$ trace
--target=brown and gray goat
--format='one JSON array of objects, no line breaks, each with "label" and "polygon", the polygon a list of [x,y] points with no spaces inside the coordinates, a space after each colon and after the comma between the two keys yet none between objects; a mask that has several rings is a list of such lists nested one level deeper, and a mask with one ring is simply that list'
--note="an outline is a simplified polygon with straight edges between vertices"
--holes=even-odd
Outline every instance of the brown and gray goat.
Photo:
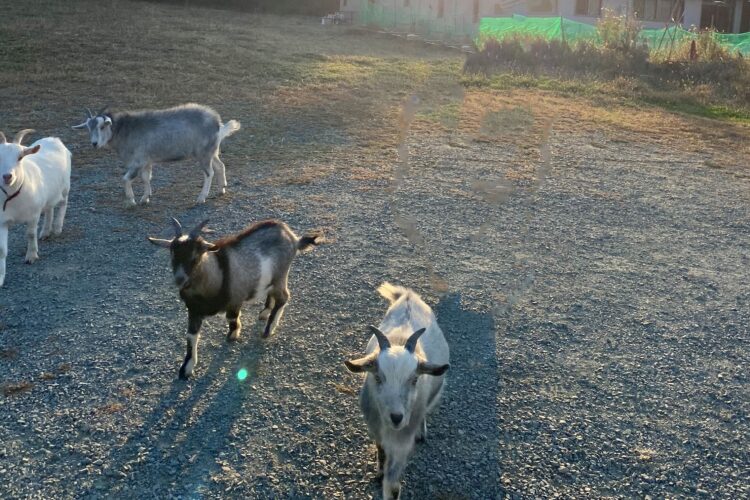
[{"label": "brown and gray goat", "polygon": [[190,377],[198,359],[197,349],[201,324],[205,317],[225,312],[229,326],[228,341],[238,340],[241,328],[240,309],[245,301],[265,301],[265,306],[258,319],[267,320],[262,337],[268,337],[277,327],[290,296],[287,286],[288,274],[295,255],[322,243],[323,236],[319,233],[311,233],[299,237],[282,221],[268,220],[255,223],[238,233],[212,243],[205,240],[201,236],[207,221],[202,222],[185,236],[178,220],[173,219],[175,238],[168,240],[149,237],[149,242],[170,250],[175,283],[179,287],[180,295],[188,310],[187,352],[179,373],[182,379]]}]

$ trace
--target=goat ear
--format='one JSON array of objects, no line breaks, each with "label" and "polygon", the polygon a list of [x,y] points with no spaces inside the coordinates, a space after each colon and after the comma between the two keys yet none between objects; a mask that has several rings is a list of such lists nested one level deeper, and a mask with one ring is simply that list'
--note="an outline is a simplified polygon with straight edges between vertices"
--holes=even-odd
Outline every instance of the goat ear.
[{"label": "goat ear", "polygon": [[166,248],[169,248],[171,245],[173,240],[168,240],[150,237],[147,237],[148,241],[155,245]]},{"label": "goat ear", "polygon": [[112,125],[112,121],[110,117],[106,116],[104,121],[102,125],[102,126],[106,127],[110,127]]},{"label": "goat ear", "polygon": [[377,353],[372,353],[364,357],[358,359],[348,360],[345,361],[345,364],[351,373],[373,372],[377,370]]},{"label": "goat ear", "polygon": [[26,156],[33,154],[35,154],[39,151],[41,146],[38,143],[36,146],[29,148],[25,148],[24,150],[19,157],[19,160]]},{"label": "goat ear", "polygon": [[204,251],[212,251],[217,249],[217,248],[214,244],[204,240],[201,240],[200,243],[201,246]]},{"label": "goat ear", "polygon": [[417,369],[417,373],[421,375],[422,374],[434,376],[438,376],[442,375],[450,368],[449,364],[438,365],[427,362],[420,362]]}]

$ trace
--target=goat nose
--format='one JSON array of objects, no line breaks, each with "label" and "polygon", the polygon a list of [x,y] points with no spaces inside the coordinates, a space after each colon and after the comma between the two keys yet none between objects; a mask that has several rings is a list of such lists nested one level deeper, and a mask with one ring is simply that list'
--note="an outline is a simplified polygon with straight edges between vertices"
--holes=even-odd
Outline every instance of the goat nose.
[{"label": "goat nose", "polygon": [[10,182],[12,178],[12,174],[3,174],[3,179],[6,183],[10,183]]},{"label": "goat nose", "polygon": [[403,419],[403,415],[399,413],[392,413],[391,412],[390,417],[394,425],[398,425],[402,420]]},{"label": "goat nose", "polygon": [[92,141],[92,146],[95,147],[97,146],[97,142]]}]

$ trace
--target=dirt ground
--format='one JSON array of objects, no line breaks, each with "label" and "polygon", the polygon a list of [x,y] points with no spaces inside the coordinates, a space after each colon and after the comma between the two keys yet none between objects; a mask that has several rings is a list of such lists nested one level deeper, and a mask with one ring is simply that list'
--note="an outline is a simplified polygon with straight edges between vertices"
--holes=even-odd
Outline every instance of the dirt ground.
[{"label": "dirt ground", "polygon": [[[374,290],[384,279],[414,288],[433,306],[452,350],[447,389],[426,443],[418,445],[403,481],[403,498],[740,498],[750,496],[750,332],[750,240],[748,127],[694,118],[660,110],[522,89],[495,92],[461,87],[461,54],[345,27],[319,26],[314,19],[286,18],[135,2],[39,0],[4,4],[0,32],[0,129],[9,135],[24,127],[60,137],[73,153],[72,193],[64,234],[40,245],[40,261],[23,266],[23,227],[11,229],[6,283],[0,293],[0,498],[378,498],[374,453],[355,399],[361,379],[347,372],[342,361],[365,351],[368,324],[378,322],[387,307]],[[195,379],[178,381],[187,317],[171,280],[168,257],[145,240],[146,235],[168,235],[171,215],[189,225],[207,217],[219,237],[267,216],[283,219],[297,231],[324,229],[329,243],[295,260],[290,279],[292,299],[276,336],[264,342],[253,319],[260,306],[246,306],[243,341],[227,345],[223,317],[206,321]],[[244,127],[222,147],[229,181],[228,193],[194,206],[202,180],[197,167],[189,162],[156,166],[151,205],[125,208],[121,167],[114,153],[92,150],[85,135],[69,128],[83,119],[83,109],[164,107],[190,101],[207,104]],[[250,375],[241,383],[234,375],[243,367]]]}]

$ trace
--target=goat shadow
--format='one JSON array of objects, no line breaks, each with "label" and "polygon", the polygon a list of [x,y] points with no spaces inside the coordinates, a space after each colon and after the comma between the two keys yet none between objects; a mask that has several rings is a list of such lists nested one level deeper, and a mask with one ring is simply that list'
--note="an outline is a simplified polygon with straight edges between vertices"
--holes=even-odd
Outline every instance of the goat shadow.
[{"label": "goat shadow", "polygon": [[[418,443],[402,478],[402,499],[452,499],[477,498],[476,492],[482,492],[482,498],[499,498],[501,493],[499,482],[499,445],[500,433],[497,411],[497,393],[499,385],[496,343],[495,321],[491,313],[480,313],[462,308],[460,292],[444,295],[433,310],[450,346],[451,367],[447,375],[445,388],[440,406],[428,419],[428,436],[426,442]],[[380,498],[380,482],[372,481],[372,498]]]},{"label": "goat shadow", "polygon": [[[246,398],[243,394],[260,369],[267,343],[255,337],[247,337],[247,341],[240,343],[241,353],[225,348],[218,350],[209,365],[203,365],[196,378],[187,382],[176,378],[141,426],[129,436],[125,445],[113,449],[106,463],[112,464],[94,483],[91,488],[79,493],[76,497],[119,497],[132,495],[134,491],[124,491],[125,486],[138,484],[145,478],[159,478],[158,482],[149,484],[145,495],[174,494],[183,497],[201,496],[209,491],[211,474],[219,470],[214,458],[231,438],[231,430]],[[236,358],[235,364],[247,370],[247,378],[244,383],[234,379],[235,370],[231,370],[224,381],[218,375],[221,367],[226,365],[230,358]],[[210,402],[206,403],[200,416],[189,422],[190,417],[199,402],[205,402],[208,393],[213,393]],[[189,390],[189,396],[183,396]],[[221,385],[217,390],[217,382]]]}]

